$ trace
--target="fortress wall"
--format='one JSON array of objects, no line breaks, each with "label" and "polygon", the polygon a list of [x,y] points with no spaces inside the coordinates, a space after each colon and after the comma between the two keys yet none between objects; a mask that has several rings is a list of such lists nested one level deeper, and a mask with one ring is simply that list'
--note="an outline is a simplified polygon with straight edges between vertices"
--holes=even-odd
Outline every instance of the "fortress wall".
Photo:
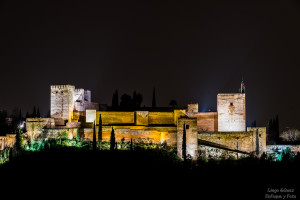
[{"label": "fortress wall", "polygon": [[73,114],[72,122],[75,122],[84,121],[82,122],[86,121],[85,118],[85,111],[74,111]]},{"label": "fortress wall", "polygon": [[186,116],[186,110],[174,110],[174,123],[177,127],[178,121],[178,119],[182,117]]},{"label": "fortress wall", "polygon": [[174,112],[149,112],[149,122],[147,123],[152,124],[174,124]]},{"label": "fortress wall", "polygon": [[[259,149],[259,154],[261,154],[266,151],[266,128],[251,128],[250,127],[249,132],[227,132],[205,133],[198,133],[198,139],[206,141],[225,147],[229,149],[242,151],[250,153],[256,153],[257,149],[257,145]],[[255,131],[258,130],[258,132]]]},{"label": "fortress wall", "polygon": [[99,122],[99,117],[101,113],[102,120],[102,124],[104,125],[115,124],[134,124],[135,120],[134,121],[135,116],[134,112],[122,112],[104,111],[97,111],[96,114],[96,122],[97,126]]},{"label": "fortress wall", "polygon": [[54,128],[55,124],[54,119],[52,118],[27,118],[26,121],[26,128],[28,136],[34,138],[43,132],[43,129],[48,128]]},{"label": "fortress wall", "polygon": [[[119,142],[124,138],[125,138],[125,142],[129,142],[131,139],[136,140],[141,139],[139,138],[145,139],[149,138],[153,143],[163,143],[165,140],[169,146],[176,146],[176,131],[177,131],[176,127],[154,127],[156,128],[150,127],[150,128],[143,126],[113,126],[114,128],[115,133],[116,141]],[[102,131],[102,136],[103,140],[109,142],[111,134],[112,126],[103,126]],[[88,140],[92,141],[93,135],[93,128],[84,128],[84,130],[83,137],[87,140]],[[96,137],[98,140],[98,125],[96,128]]]},{"label": "fortress wall", "polygon": [[223,132],[230,132],[234,131],[241,132],[246,131],[246,122],[245,93],[235,93],[231,94],[218,94],[217,99],[218,122],[218,131]]},{"label": "fortress wall", "polygon": [[55,128],[55,123],[53,118],[27,118],[26,121],[26,125],[27,133],[28,137],[33,139],[38,137],[39,135],[44,134],[49,135],[49,137],[54,137],[58,134],[65,132],[69,135],[69,138],[73,138],[74,136],[74,132],[77,133],[77,126],[80,124],[76,123],[70,123],[68,127]]},{"label": "fortress wall", "polygon": [[147,111],[136,111],[135,114],[136,121],[136,125],[148,125],[149,117],[149,112]]},{"label": "fortress wall", "polygon": [[199,112],[197,113],[187,112],[187,116],[193,118],[197,118],[197,131],[204,132],[217,132],[218,130],[218,113],[216,112]]},{"label": "fortress wall", "polygon": [[252,133],[244,132],[218,132],[216,133],[199,133],[198,135],[198,139],[206,141],[213,143],[217,145],[223,146],[229,149],[236,150],[238,150],[248,152],[254,152],[255,150],[253,134]]},{"label": "fortress wall", "polygon": [[6,136],[0,136],[0,150],[2,150],[6,148],[7,147],[13,147],[16,141],[16,134],[6,134]]}]

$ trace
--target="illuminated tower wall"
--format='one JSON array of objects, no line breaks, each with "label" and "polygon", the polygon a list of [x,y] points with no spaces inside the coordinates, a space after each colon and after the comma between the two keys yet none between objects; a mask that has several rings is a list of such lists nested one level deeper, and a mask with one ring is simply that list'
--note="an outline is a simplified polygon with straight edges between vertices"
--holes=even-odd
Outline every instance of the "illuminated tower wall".
[{"label": "illuminated tower wall", "polygon": [[246,131],[246,118],[245,97],[245,93],[230,93],[228,94],[218,94],[217,99],[218,124],[218,131],[220,132],[241,131]]},{"label": "illuminated tower wall", "polygon": [[72,118],[73,114],[74,102],[74,96],[75,86],[69,85],[52,85],[50,91],[51,92],[50,97],[50,105],[50,112],[51,118],[53,118],[57,120],[67,120],[70,122]]}]

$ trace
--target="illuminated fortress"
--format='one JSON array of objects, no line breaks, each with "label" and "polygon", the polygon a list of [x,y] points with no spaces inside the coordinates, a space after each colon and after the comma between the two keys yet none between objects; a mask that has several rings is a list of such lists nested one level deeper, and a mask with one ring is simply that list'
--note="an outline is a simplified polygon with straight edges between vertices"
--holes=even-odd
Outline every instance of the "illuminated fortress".
[{"label": "illuminated fortress", "polygon": [[166,111],[157,109],[154,111],[150,110],[122,111],[100,111],[98,103],[91,102],[91,91],[82,89],[75,89],[75,86],[69,85],[53,85],[50,87],[51,107],[51,118],[27,118],[26,121],[27,134],[29,138],[33,139],[44,133],[50,137],[64,132],[68,134],[70,138],[75,138],[79,130],[81,140],[92,140],[93,132],[93,123],[96,122],[96,131],[98,131],[100,113],[102,120],[102,132],[104,141],[109,141],[112,128],[114,128],[117,142],[123,139],[126,141],[148,138],[151,142],[158,143],[166,143],[167,145],[177,147],[178,154],[181,158],[182,146],[182,140],[184,125],[186,130],[187,153],[196,159],[198,155],[203,153],[207,156],[212,152],[217,155],[233,154],[239,156],[247,155],[251,154],[259,156],[266,151],[266,127],[246,127],[246,107],[245,94],[241,85],[241,93],[217,94],[217,112],[198,112],[198,104],[188,104],[186,109],[173,109]]}]

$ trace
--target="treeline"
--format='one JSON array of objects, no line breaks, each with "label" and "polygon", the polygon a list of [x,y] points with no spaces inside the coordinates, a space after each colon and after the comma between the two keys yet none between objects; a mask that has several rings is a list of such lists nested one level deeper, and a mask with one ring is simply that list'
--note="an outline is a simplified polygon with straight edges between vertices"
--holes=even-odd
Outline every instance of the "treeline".
[{"label": "treeline", "polygon": [[[112,98],[111,110],[135,110],[141,107],[142,107],[142,103],[144,99],[142,94],[135,91],[134,91],[132,96],[129,95],[125,93],[119,97],[118,89],[114,91]],[[151,106],[152,108],[156,108],[157,107],[156,98],[156,91],[154,87],[153,89],[152,98],[152,102]],[[174,108],[178,106],[177,101],[173,99],[171,101],[170,99],[169,106],[170,106]]]},{"label": "treeline", "polygon": [[270,120],[268,124],[267,125],[267,144],[277,144],[281,142],[279,136],[280,132],[279,134],[279,118],[277,114],[276,117],[271,119]]}]

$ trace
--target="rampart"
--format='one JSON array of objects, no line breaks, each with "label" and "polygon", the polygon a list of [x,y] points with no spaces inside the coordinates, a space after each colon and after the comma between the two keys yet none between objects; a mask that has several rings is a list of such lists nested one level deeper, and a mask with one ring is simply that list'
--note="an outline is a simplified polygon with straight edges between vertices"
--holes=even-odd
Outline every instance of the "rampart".
[{"label": "rampart", "polygon": [[15,143],[16,139],[16,134],[6,134],[6,136],[0,136],[0,150],[2,150],[8,147],[13,147]]}]

